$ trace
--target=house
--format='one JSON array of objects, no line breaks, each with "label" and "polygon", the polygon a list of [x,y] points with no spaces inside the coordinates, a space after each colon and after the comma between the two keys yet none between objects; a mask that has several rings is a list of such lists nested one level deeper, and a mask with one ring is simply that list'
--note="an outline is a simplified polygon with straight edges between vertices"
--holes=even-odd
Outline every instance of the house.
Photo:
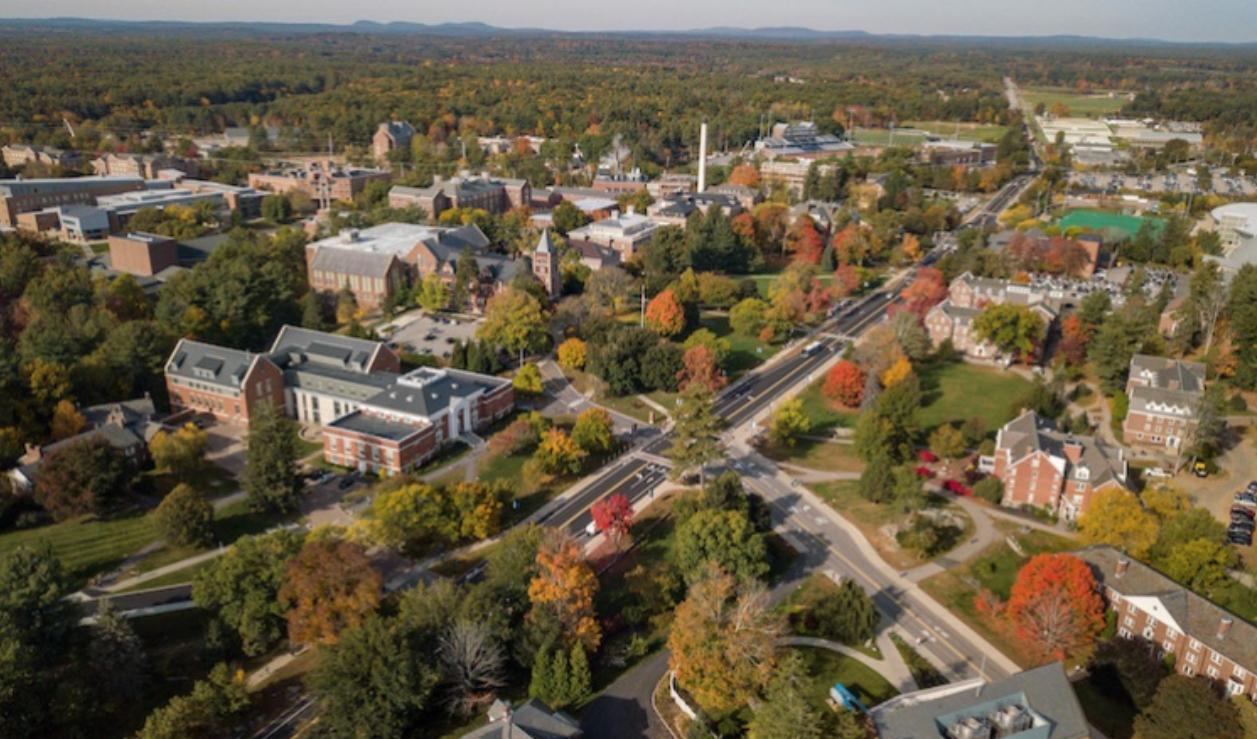
[{"label": "house", "polygon": [[584,735],[575,719],[562,712],[554,711],[538,699],[532,698],[514,709],[501,701],[495,701],[489,712],[489,724],[465,735],[460,739],[581,739]]},{"label": "house", "polygon": [[43,460],[48,454],[73,443],[87,439],[102,438],[121,452],[136,465],[142,464],[148,457],[148,443],[163,426],[157,421],[157,413],[152,399],[147,394],[142,398],[98,405],[77,409],[85,422],[84,430],[77,435],[46,445],[26,445],[26,451],[9,475],[18,491],[27,492],[34,487]]},{"label": "house", "polygon": [[379,124],[378,128],[372,139],[372,149],[375,159],[382,162],[387,160],[390,153],[396,150],[409,151],[415,131],[409,122],[403,121],[392,121]]},{"label": "house", "polygon": [[1205,368],[1203,364],[1146,355],[1136,355],[1132,358],[1126,389],[1129,400],[1129,409],[1123,425],[1123,438],[1127,444],[1144,446],[1167,452],[1176,452],[1182,443],[1190,434],[1197,420],[1199,406],[1204,394]]},{"label": "house", "polygon": [[1118,637],[1145,640],[1158,657],[1174,654],[1174,669],[1182,675],[1207,677],[1230,695],[1241,695],[1257,701],[1257,627],[1205,598],[1180,585],[1167,576],[1111,547],[1094,546],[1071,552],[1089,565],[1110,609],[1117,615]]},{"label": "house", "polygon": [[427,461],[447,442],[482,429],[508,414],[514,407],[513,387],[509,379],[455,370],[425,367],[395,378],[376,393],[364,399],[343,415],[326,421],[323,426],[324,456],[329,463],[369,473],[392,475],[415,469]]},{"label": "house", "polygon": [[1041,316],[1044,324],[1044,340],[1060,313],[1059,300],[1050,296],[1046,291],[1032,286],[1005,280],[977,277],[967,271],[951,282],[947,299],[930,310],[925,319],[925,326],[935,347],[949,338],[957,351],[967,358],[991,361],[1000,359],[999,352],[993,345],[979,337],[974,327],[974,322],[985,306],[1006,303],[1026,306]]},{"label": "house", "polygon": [[1096,494],[1105,489],[1130,489],[1127,464],[1123,450],[1109,445],[1098,437],[1077,436],[1057,430],[1051,421],[1032,411],[1027,411],[1003,427],[997,434],[992,473],[1004,483],[1003,505],[1012,507],[1029,506],[1047,510],[1066,520],[1074,520],[1085,511]]},{"label": "house", "polygon": [[1089,739],[1091,732],[1079,701],[1060,662],[1052,663],[992,682],[979,678],[903,694],[872,708],[869,713],[880,739],[993,739],[998,737],[1028,739]]},{"label": "house", "polygon": [[631,205],[624,215],[614,210],[611,216],[588,224],[569,233],[569,239],[589,242],[614,249],[620,256],[621,261],[628,261],[642,248],[652,240],[659,225],[654,219],[636,214]]},{"label": "house", "polygon": [[434,221],[446,210],[467,208],[484,210],[494,215],[499,215],[515,208],[530,206],[532,201],[532,188],[525,179],[496,179],[485,173],[475,176],[464,174],[447,180],[435,175],[433,185],[423,188],[396,186],[389,191],[389,207],[398,208],[419,207]]}]

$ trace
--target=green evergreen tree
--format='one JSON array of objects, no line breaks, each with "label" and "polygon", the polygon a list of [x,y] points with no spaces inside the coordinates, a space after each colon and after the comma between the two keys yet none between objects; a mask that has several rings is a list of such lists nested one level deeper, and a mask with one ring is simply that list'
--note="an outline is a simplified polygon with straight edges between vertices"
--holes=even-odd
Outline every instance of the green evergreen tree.
[{"label": "green evergreen tree", "polygon": [[592,676],[587,654],[583,646],[578,643],[573,646],[569,660],[568,693],[567,697],[569,706],[579,705],[592,694]]},{"label": "green evergreen tree", "polygon": [[252,509],[256,511],[274,511],[287,512],[295,509],[300,486],[296,471],[298,451],[298,433],[296,425],[286,417],[281,409],[272,405],[267,405],[251,419],[246,441],[246,465],[241,479]]},{"label": "green evergreen tree", "polygon": [[531,674],[529,689],[529,695],[539,699],[549,704],[555,693],[554,687],[553,662],[550,647],[547,645],[538,651],[534,659]]}]

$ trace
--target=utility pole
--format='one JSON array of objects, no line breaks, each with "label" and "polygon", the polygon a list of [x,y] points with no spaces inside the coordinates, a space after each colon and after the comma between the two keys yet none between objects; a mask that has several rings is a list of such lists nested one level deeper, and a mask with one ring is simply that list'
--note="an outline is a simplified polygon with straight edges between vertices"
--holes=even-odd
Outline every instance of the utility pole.
[{"label": "utility pole", "polygon": [[646,307],[645,288],[644,283],[641,287],[640,300],[640,317],[639,326],[644,328],[644,320]]}]

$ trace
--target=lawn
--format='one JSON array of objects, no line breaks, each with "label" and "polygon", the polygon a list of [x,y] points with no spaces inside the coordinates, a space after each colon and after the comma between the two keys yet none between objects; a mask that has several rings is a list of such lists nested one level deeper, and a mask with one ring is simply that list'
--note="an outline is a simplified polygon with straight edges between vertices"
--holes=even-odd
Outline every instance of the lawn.
[{"label": "lawn", "polygon": [[745,336],[732,331],[727,315],[708,313],[701,318],[701,326],[730,342],[730,352],[726,368],[731,379],[736,379],[744,373],[767,360],[777,353],[782,347],[777,344],[765,344],[756,337]]},{"label": "lawn", "polygon": [[793,647],[804,658],[811,680],[807,689],[809,698],[816,708],[823,711],[831,710],[827,703],[829,689],[837,683],[841,683],[849,690],[867,707],[872,707],[898,695],[897,690],[882,676],[860,662],[850,657],[824,649],[815,648]]},{"label": "lawn", "polygon": [[1007,126],[978,124],[970,122],[938,121],[907,121],[902,126],[931,132],[943,138],[996,143],[1010,130]]},{"label": "lawn", "polygon": [[1094,94],[1080,94],[1075,90],[1068,88],[1057,88],[1042,87],[1038,88],[1022,88],[1021,96],[1031,110],[1041,102],[1049,109],[1058,102],[1069,108],[1069,117],[1083,117],[1098,118],[1117,112],[1128,102],[1122,97],[1109,98],[1106,93]]},{"label": "lawn", "polygon": [[[827,596],[834,595],[839,591],[839,585],[825,574],[813,573],[778,606],[778,610],[785,614],[790,621],[790,625],[793,632],[800,635],[832,639],[833,637],[815,628],[809,628],[807,614],[817,603]],[[851,647],[858,650],[875,659],[882,660],[882,654],[875,644],[867,648],[862,644],[852,644]]]},{"label": "lawn", "polygon": [[[771,285],[780,277],[780,271],[769,273],[761,273],[747,276],[755,282],[760,296],[766,299],[769,297],[769,292]],[[832,275],[826,274],[822,274],[817,276],[822,284],[829,285],[832,281]]]},{"label": "lawn", "polygon": [[998,526],[1003,533],[1014,535],[1027,556],[1018,555],[1003,541],[993,544],[973,560],[923,581],[921,585],[928,593],[962,619],[1022,667],[1028,668],[1044,663],[1044,656],[1037,649],[1014,638],[1006,623],[979,612],[974,603],[975,596],[982,589],[988,590],[1003,600],[1007,599],[1020,567],[1032,556],[1040,553],[1066,551],[1078,546],[1077,542],[1058,535],[1036,530],[1023,534],[1014,523],[998,522]]},{"label": "lawn", "polygon": [[784,446],[768,440],[758,450],[767,457],[776,461],[811,469],[832,472],[861,472],[865,465],[856,455],[853,444],[805,438],[795,440],[794,446]]},{"label": "lawn", "polygon": [[[623,396],[616,396],[603,392],[595,392],[593,402],[631,418],[635,418],[644,423],[650,423],[651,413],[655,414],[656,422],[662,422],[658,411],[635,395]],[[564,373],[570,383],[577,392],[587,397],[592,389],[597,385],[601,384],[597,379],[586,373],[570,369],[564,368]]]},{"label": "lawn", "polygon": [[100,517],[85,516],[36,528],[8,532],[0,536],[0,554],[4,554],[22,545],[39,546],[47,543],[60,559],[74,586],[81,587],[94,574],[112,569],[122,563],[126,558],[157,538],[156,524],[145,510],[133,509]]},{"label": "lawn", "polygon": [[925,133],[919,131],[896,128],[893,134],[893,140],[890,129],[872,129],[858,128],[851,134],[851,138],[855,143],[872,146],[891,146],[914,147],[922,144],[926,139]]},{"label": "lawn", "polygon": [[[884,505],[872,503],[860,495],[856,481],[841,481],[818,484],[811,487],[831,508],[856,525],[885,561],[898,569],[907,569],[920,565],[926,561],[910,551],[900,548],[897,542],[884,530],[888,525],[905,523],[910,517],[894,505]],[[957,508],[948,504],[940,497],[930,495],[927,499],[926,507],[946,507],[965,519],[965,530],[953,538],[952,547],[964,540],[972,528],[972,521]],[[947,550],[935,553],[935,559]]]},{"label": "lawn", "polygon": [[925,436],[940,425],[951,422],[961,422],[974,417],[981,418],[990,437],[1015,416],[1014,402],[1032,387],[1031,382],[1020,375],[995,368],[965,363],[943,363],[933,362],[920,365],[918,369],[923,397],[919,420]]}]

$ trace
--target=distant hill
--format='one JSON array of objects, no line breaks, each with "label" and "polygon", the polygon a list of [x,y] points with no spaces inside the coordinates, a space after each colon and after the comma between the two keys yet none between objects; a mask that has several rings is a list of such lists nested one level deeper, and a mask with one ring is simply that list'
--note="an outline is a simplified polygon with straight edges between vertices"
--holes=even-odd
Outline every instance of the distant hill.
[{"label": "distant hill", "polygon": [[76,18],[0,19],[0,32],[51,32],[97,34],[120,34],[140,32],[152,35],[296,35],[347,33],[370,35],[418,35],[475,38],[502,37],[591,37],[646,38],[660,40],[697,38],[751,40],[792,43],[929,41],[939,43],[974,43],[996,46],[1030,44],[1037,46],[1126,46],[1257,47],[1255,43],[1194,43],[1147,39],[1119,39],[1079,36],[1015,36],[875,34],[858,30],[819,30],[802,27],[766,27],[758,28],[714,27],[688,30],[566,31],[538,28],[501,28],[478,22],[428,24],[398,21],[390,22],[360,21],[350,24],[258,22],[127,21]]}]

